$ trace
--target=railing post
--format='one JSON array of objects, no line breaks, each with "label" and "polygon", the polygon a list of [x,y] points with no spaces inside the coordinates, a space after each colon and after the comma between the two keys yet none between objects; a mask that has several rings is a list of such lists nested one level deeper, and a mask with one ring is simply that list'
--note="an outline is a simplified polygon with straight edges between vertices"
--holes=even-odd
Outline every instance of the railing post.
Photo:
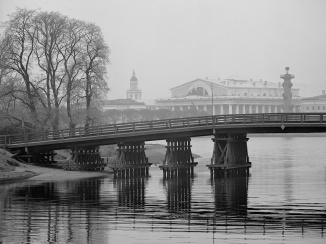
[{"label": "railing post", "polygon": [[265,115],[264,117],[265,114],[263,112],[262,116],[263,114],[263,125],[265,122]]},{"label": "railing post", "polygon": [[114,130],[116,135],[118,131],[118,129],[116,125],[115,123],[114,125]]},{"label": "railing post", "polygon": [[133,132],[135,132],[135,123],[133,123]]},{"label": "railing post", "polygon": [[169,119],[169,129],[171,129],[171,119]]}]

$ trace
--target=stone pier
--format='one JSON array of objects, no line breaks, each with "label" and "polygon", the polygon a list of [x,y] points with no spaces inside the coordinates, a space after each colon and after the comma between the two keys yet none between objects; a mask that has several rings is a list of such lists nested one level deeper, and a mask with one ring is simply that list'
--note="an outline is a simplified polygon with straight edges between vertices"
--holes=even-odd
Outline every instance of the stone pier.
[{"label": "stone pier", "polygon": [[72,150],[71,154],[72,156],[71,158],[65,166],[63,166],[64,169],[69,170],[83,171],[84,170],[91,171],[95,171],[104,170],[104,169],[106,165],[103,161],[100,155],[99,151],[99,147],[77,147],[70,149]]},{"label": "stone pier", "polygon": [[214,139],[212,139],[214,143],[214,147],[213,154],[211,160],[211,164],[206,166],[210,169],[211,175],[213,177],[220,175],[239,175],[248,174],[251,164],[249,161],[247,145],[248,138],[246,138],[246,134],[216,134]]},{"label": "stone pier", "polygon": [[163,171],[163,178],[171,178],[184,175],[189,175],[193,177],[194,173],[194,167],[198,164],[195,162],[191,152],[190,137],[184,137],[180,138],[171,138],[167,139],[166,154],[163,163],[160,167]]},{"label": "stone pier", "polygon": [[119,143],[117,151],[118,152],[117,157],[114,161],[109,167],[114,171],[114,176],[120,178],[128,177],[147,176],[149,175],[149,167],[152,165],[149,163],[145,153],[145,146],[144,148],[145,143],[142,141],[140,142],[129,142]]}]

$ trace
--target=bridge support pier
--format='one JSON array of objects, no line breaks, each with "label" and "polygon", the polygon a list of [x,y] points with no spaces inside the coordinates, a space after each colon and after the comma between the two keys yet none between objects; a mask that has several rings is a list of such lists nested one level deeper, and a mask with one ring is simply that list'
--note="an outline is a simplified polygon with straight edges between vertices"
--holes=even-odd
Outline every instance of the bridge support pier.
[{"label": "bridge support pier", "polygon": [[211,164],[206,166],[210,169],[212,178],[221,175],[245,175],[249,174],[249,168],[251,167],[251,163],[249,161],[247,145],[248,138],[246,138],[246,134],[216,134],[214,139],[212,139],[214,143],[214,147],[213,154],[211,160]]},{"label": "bridge support pier", "polygon": [[149,176],[149,167],[152,165],[149,163],[145,153],[145,146],[144,148],[145,143],[142,141],[140,142],[129,142],[119,143],[117,148],[118,153],[117,157],[114,163],[109,166],[114,172],[114,176],[120,178],[125,178],[141,176]]},{"label": "bridge support pier", "polygon": [[105,165],[100,155],[99,151],[99,147],[74,147],[76,148],[72,148],[72,153],[71,151],[72,158],[69,160],[67,165],[63,166],[64,169],[69,170],[74,170],[81,171],[86,170],[93,171],[104,170]]},{"label": "bridge support pier", "polygon": [[160,167],[163,171],[163,178],[172,178],[184,175],[193,177],[194,173],[194,167],[198,164],[195,162],[191,152],[190,137],[183,137],[181,138],[171,138],[167,139],[166,154],[163,163]]}]

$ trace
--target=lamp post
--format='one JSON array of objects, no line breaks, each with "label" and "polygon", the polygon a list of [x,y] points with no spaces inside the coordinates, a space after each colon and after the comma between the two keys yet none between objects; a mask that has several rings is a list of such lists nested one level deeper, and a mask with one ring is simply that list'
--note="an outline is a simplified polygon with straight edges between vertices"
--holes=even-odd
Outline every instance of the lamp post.
[{"label": "lamp post", "polygon": [[212,115],[214,116],[215,115],[214,110],[214,106],[213,93],[213,84],[211,81],[211,89],[212,97],[211,95],[212,103]]}]

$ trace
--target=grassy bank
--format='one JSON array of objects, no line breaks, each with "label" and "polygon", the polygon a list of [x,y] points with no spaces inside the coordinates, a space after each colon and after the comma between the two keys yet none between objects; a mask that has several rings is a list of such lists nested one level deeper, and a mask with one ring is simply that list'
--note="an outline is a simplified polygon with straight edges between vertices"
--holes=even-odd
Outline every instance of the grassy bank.
[{"label": "grassy bank", "polygon": [[12,158],[13,155],[6,151],[2,149],[0,149],[0,183],[16,180],[24,179],[32,177],[36,175],[37,175],[37,173],[21,168],[21,164],[16,160]]}]

